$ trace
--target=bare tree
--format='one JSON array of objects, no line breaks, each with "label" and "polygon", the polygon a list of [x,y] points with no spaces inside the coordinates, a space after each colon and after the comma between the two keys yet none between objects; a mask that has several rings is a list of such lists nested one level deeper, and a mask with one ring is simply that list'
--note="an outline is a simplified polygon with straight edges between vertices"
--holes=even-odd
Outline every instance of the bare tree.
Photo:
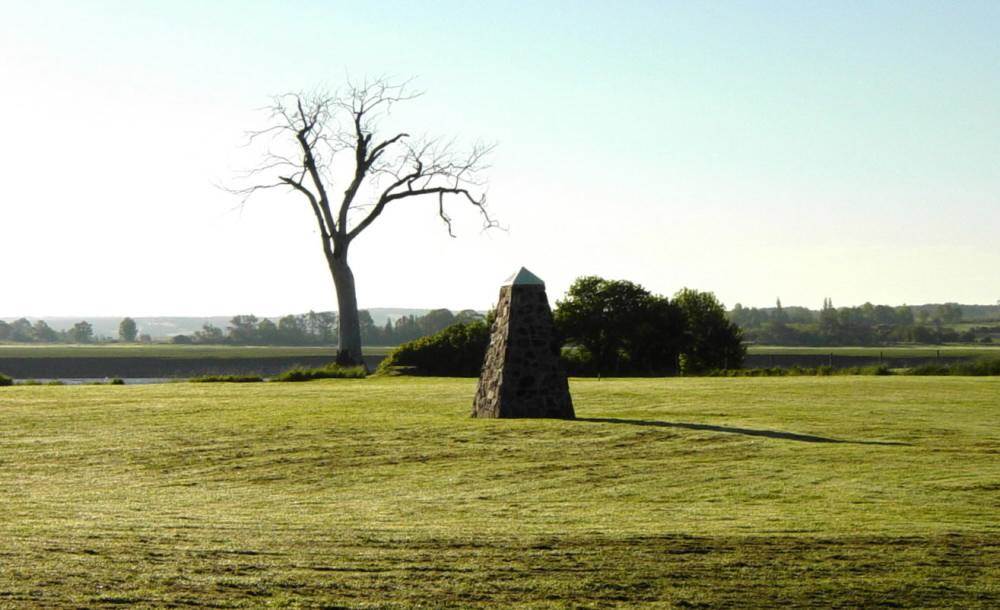
[{"label": "bare tree", "polygon": [[486,168],[485,159],[494,147],[478,143],[466,152],[458,152],[451,141],[412,138],[409,133],[378,134],[379,125],[396,103],[412,100],[421,94],[411,92],[407,83],[393,83],[383,78],[357,85],[350,83],[342,93],[287,94],[275,97],[269,108],[271,127],[250,134],[251,141],[268,140],[268,151],[258,166],[247,174],[254,184],[235,191],[245,198],[263,189],[287,188],[305,198],[315,215],[323,250],[337,295],[340,324],[338,362],[342,364],[362,363],[361,338],[354,276],[348,261],[349,245],[384,213],[386,207],[421,198],[437,198],[437,211],[449,234],[454,236],[446,205],[454,198],[472,206],[481,214],[484,230],[498,226],[486,208],[481,172]]}]

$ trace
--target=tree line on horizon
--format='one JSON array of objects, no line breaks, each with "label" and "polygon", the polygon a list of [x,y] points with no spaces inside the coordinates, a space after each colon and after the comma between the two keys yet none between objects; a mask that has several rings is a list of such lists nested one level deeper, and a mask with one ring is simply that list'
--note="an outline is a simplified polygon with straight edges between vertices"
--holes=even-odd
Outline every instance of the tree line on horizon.
[{"label": "tree line on horizon", "polygon": [[[873,346],[897,343],[993,343],[992,335],[1000,334],[1000,322],[990,323],[991,318],[1000,320],[1000,307],[960,305],[956,303],[914,306],[863,305],[854,307],[837,307],[827,298],[819,311],[797,306],[783,307],[779,298],[774,308],[743,307],[739,302],[726,315],[742,330],[744,340],[749,343],[790,346]],[[235,345],[336,346],[339,327],[336,312],[310,312],[305,314],[289,315],[274,320],[249,314],[234,316],[225,329],[207,323],[196,333],[176,335],[170,340],[178,344]],[[484,319],[483,314],[470,310],[455,312],[442,308],[420,315],[405,315],[378,326],[367,310],[359,310],[363,343],[372,346],[394,346],[435,334],[450,326]],[[83,320],[64,330],[56,330],[43,320],[30,321],[23,317],[11,322],[0,321],[0,342],[85,344],[115,342],[150,343],[154,340],[147,334],[140,334],[133,318],[125,317],[119,325],[117,338],[96,335],[91,324]],[[970,317],[982,323],[959,331],[951,326],[970,321]]]},{"label": "tree line on horizon", "polygon": [[[205,324],[201,330],[189,335],[177,335],[172,338],[172,343],[183,344],[329,346],[337,346],[339,331],[339,318],[335,312],[310,312],[305,314],[286,315],[275,322],[267,318],[259,319],[251,314],[234,316],[225,331],[211,324]],[[382,325],[377,325],[368,310],[359,310],[362,338],[365,345],[376,346],[392,346],[436,333],[453,324],[483,319],[483,314],[470,310],[464,310],[454,313],[447,309],[434,309],[423,315],[404,315],[394,320],[390,318]]]},{"label": "tree line on horizon", "polygon": [[[110,339],[96,336],[92,325],[86,321],[78,322],[68,329],[62,330],[55,330],[44,320],[37,320],[33,323],[24,317],[9,323],[0,320],[0,341],[22,343],[92,343],[96,341],[105,341]],[[132,340],[137,340],[134,334]]]},{"label": "tree line on horizon", "polygon": [[[305,314],[289,315],[273,320],[248,314],[234,316],[225,329],[208,323],[195,333],[175,335],[169,340],[177,344],[227,345],[337,346],[339,322],[336,312],[309,312]],[[43,320],[30,321],[24,317],[9,323],[0,320],[0,341],[20,343],[64,343],[81,344],[117,342],[128,343],[152,343],[152,338],[147,334],[140,334],[135,321],[130,317],[124,317],[119,325],[117,339],[96,335],[92,325],[86,321],[79,321],[67,330],[56,330]],[[377,325],[368,310],[359,310],[363,342],[367,345],[380,346],[396,345],[438,332],[453,324],[482,320],[484,314],[471,310],[463,310],[456,313],[446,309],[434,309],[423,315],[403,315],[396,319],[389,318],[385,324]]]},{"label": "tree line on horizon", "polygon": [[828,297],[819,311],[801,307],[783,307],[779,298],[774,308],[747,308],[737,303],[729,313],[730,319],[742,329],[747,342],[771,345],[796,346],[873,346],[900,343],[940,344],[945,343],[992,343],[992,334],[1000,333],[1000,324],[990,325],[983,321],[983,326],[971,326],[961,331],[953,327],[965,320],[964,307],[956,303],[922,306],[895,306],[865,304],[852,307],[835,307]]}]

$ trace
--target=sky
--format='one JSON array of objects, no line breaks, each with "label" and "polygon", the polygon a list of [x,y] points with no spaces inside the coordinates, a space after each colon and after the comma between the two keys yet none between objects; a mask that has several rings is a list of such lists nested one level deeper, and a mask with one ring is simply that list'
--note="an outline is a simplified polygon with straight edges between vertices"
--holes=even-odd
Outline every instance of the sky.
[{"label": "sky", "polygon": [[271,192],[242,204],[229,191],[260,153],[244,146],[247,131],[269,126],[264,107],[276,93],[341,88],[347,77],[411,78],[424,96],[396,107],[390,120],[413,133],[497,143],[488,174],[489,208],[506,230],[482,233],[475,210],[455,202],[456,239],[448,237],[431,200],[392,207],[351,246],[361,307],[490,308],[503,279],[524,265],[545,280],[553,303],[582,274],[632,280],[661,295],[687,287],[714,292],[727,306],[820,305],[827,296],[837,305],[943,302],[994,303],[1000,298],[1000,2],[981,2],[419,2],[0,1],[0,111],[4,125],[0,159],[0,316],[272,314],[335,309],[335,295],[308,205],[292,193]]}]

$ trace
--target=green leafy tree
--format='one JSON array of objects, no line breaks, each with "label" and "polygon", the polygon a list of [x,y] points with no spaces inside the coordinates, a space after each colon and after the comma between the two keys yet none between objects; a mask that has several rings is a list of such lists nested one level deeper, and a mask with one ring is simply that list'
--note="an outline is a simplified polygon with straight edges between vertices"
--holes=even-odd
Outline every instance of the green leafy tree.
[{"label": "green leafy tree", "polygon": [[305,317],[305,331],[311,342],[323,345],[335,344],[338,330],[338,321],[336,312],[318,312],[310,311]]},{"label": "green leafy tree", "polygon": [[906,305],[903,305],[895,308],[895,315],[894,324],[901,326],[912,326],[914,323],[914,316],[912,308]]},{"label": "green leafy tree", "polygon": [[12,341],[19,342],[31,342],[34,336],[32,324],[25,318],[20,318],[10,324],[9,336]]},{"label": "green leafy tree", "polygon": [[231,342],[238,344],[252,344],[258,342],[257,331],[257,326],[258,320],[255,315],[235,315],[230,321],[230,325],[228,329],[228,337]]},{"label": "green leafy tree", "polygon": [[271,345],[279,343],[279,331],[277,325],[270,320],[265,318],[260,320],[257,325],[256,334],[260,342],[267,345]]},{"label": "green leafy tree", "polygon": [[307,334],[307,330],[302,319],[293,315],[287,315],[279,319],[278,326],[278,335],[282,344],[289,345],[299,345],[305,342]]},{"label": "green leafy tree", "polygon": [[424,335],[432,335],[450,326],[456,322],[454,314],[449,309],[434,309],[418,319],[418,324],[421,330]]},{"label": "green leafy tree", "polygon": [[59,337],[58,333],[54,330],[43,320],[37,320],[32,327],[32,333],[34,341],[50,343],[58,341]]},{"label": "green leafy tree", "polygon": [[681,311],[666,298],[651,294],[641,286],[625,280],[607,280],[594,276],[577,278],[570,288],[564,300],[558,302],[554,315],[557,328],[566,341],[586,350],[597,371],[603,374],[640,373],[665,373],[675,371],[682,337],[683,324]]},{"label": "green leafy tree", "polygon": [[92,325],[86,321],[82,321],[75,324],[67,333],[71,342],[76,343],[89,343],[93,341],[94,335]]},{"label": "green leafy tree", "polygon": [[368,310],[359,310],[358,314],[359,326],[361,332],[361,336],[364,343],[371,344],[376,343],[381,329],[374,323],[374,320]]},{"label": "green leafy tree", "polygon": [[476,311],[466,309],[468,310],[463,310],[457,313],[454,318],[455,323],[467,323],[486,319],[484,315]]},{"label": "green leafy tree", "polygon": [[629,369],[632,373],[653,375],[674,374],[678,372],[679,356],[683,346],[684,328],[685,324],[683,312],[677,304],[669,299],[658,295],[651,295],[642,305],[631,332],[625,338],[624,349],[629,359]]},{"label": "green leafy tree", "polygon": [[680,308],[684,315],[685,330],[684,343],[682,349],[682,368],[685,373],[700,373],[715,369],[732,368],[740,368],[745,354],[741,329],[729,320],[724,307],[711,292],[703,292],[685,288],[676,294],[673,301]]},{"label": "green leafy tree", "polygon": [[785,312],[779,297],[776,301],[776,306],[773,315],[772,319],[776,324],[785,325],[788,321],[788,316]]},{"label": "green leafy tree", "polygon": [[204,323],[201,330],[195,332],[193,339],[195,342],[203,344],[220,344],[225,342],[225,336],[222,329],[209,323]]},{"label": "green leafy tree", "polygon": [[963,313],[961,306],[956,303],[947,303],[938,306],[935,313],[935,317],[939,319],[946,324],[954,324],[962,321]]},{"label": "green leafy tree", "polygon": [[130,343],[135,341],[138,334],[138,331],[136,323],[131,317],[126,317],[120,321],[118,332],[121,341]]}]

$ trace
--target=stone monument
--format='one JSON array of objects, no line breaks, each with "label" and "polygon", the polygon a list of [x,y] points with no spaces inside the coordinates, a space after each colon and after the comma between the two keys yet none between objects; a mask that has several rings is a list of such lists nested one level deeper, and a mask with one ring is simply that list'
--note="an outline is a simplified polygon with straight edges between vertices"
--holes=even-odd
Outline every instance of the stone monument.
[{"label": "stone monument", "polygon": [[575,415],[566,377],[559,360],[560,346],[555,334],[552,313],[548,303],[544,282],[523,267],[501,286],[489,343],[474,401],[472,416],[482,418],[523,418],[528,417],[573,419]]}]

